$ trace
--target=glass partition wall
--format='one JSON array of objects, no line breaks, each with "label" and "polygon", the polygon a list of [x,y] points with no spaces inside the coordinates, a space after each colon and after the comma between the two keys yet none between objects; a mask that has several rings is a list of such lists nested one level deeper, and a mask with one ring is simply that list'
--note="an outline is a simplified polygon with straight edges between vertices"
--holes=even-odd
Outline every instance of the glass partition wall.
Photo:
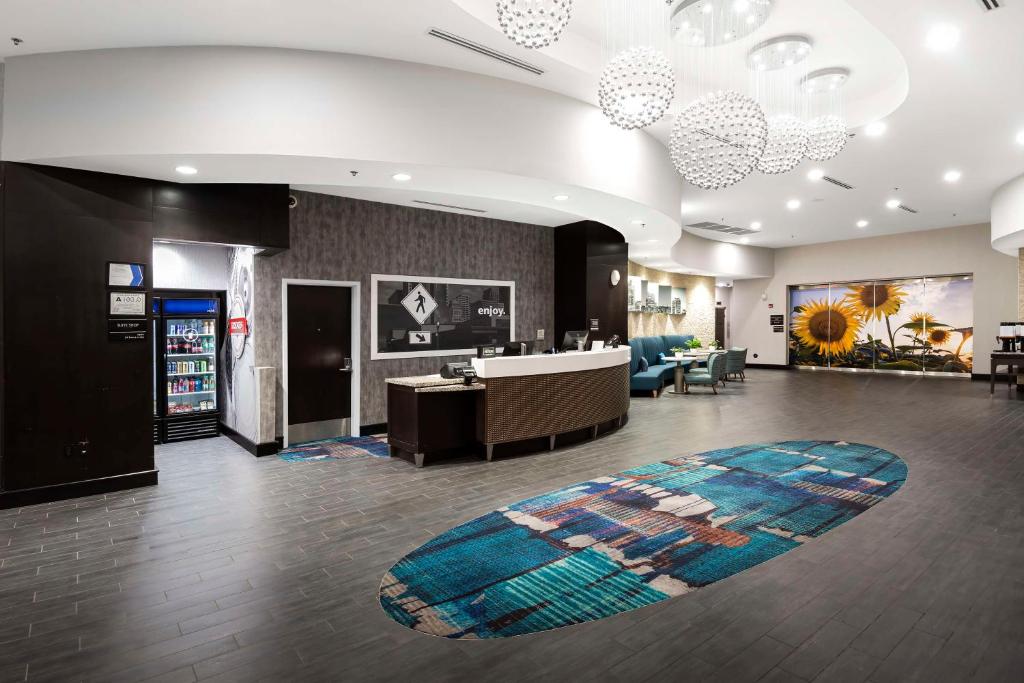
[{"label": "glass partition wall", "polygon": [[973,364],[973,278],[969,274],[790,286],[789,288],[790,324],[789,344],[790,364],[803,368],[970,376]]}]

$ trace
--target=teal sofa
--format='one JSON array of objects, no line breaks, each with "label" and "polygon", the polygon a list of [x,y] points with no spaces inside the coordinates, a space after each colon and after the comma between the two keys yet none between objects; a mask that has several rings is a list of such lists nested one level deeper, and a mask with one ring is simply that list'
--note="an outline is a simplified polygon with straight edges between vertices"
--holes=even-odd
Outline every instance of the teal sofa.
[{"label": "teal sofa", "polygon": [[[673,355],[670,349],[674,347],[685,347],[693,337],[688,335],[669,335],[667,336],[639,337],[628,340],[631,350],[630,373],[630,391],[645,392],[657,394],[665,385],[674,381],[675,361],[666,362],[663,357]],[[641,372],[641,357],[647,359],[648,369]]]}]

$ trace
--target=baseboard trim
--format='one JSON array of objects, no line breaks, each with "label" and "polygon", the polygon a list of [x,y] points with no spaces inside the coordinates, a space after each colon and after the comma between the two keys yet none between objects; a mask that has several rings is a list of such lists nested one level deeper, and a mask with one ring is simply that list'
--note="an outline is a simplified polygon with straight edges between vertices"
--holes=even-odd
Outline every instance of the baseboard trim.
[{"label": "baseboard trim", "polygon": [[754,363],[747,363],[746,366],[748,368],[757,369],[780,370],[789,370],[794,369],[789,365],[770,364]]},{"label": "baseboard trim", "polygon": [[280,445],[278,441],[262,443],[258,444],[221,422],[222,433],[257,458],[269,456],[277,454],[280,449]]},{"label": "baseboard trim", "polygon": [[157,485],[159,469],[153,470],[40,487],[5,491],[0,491],[0,509],[8,509],[90,496],[124,490]]},{"label": "baseboard trim", "polygon": [[360,428],[360,436],[367,436],[387,433],[387,423],[377,423],[373,424],[363,425]]}]

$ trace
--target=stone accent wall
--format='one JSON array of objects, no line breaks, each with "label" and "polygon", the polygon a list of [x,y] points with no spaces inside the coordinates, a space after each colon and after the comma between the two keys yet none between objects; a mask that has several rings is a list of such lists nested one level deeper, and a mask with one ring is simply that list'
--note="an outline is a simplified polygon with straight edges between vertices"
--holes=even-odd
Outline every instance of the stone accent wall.
[{"label": "stone accent wall", "polygon": [[371,202],[309,192],[293,191],[299,203],[290,213],[290,250],[256,260],[256,365],[279,368],[277,378],[276,420],[280,434],[283,409],[281,358],[281,279],[290,278],[362,282],[360,357],[361,361],[361,421],[364,426],[386,421],[386,378],[436,374],[446,361],[466,361],[466,356],[370,360],[370,274],[381,274],[505,280],[516,281],[516,339],[534,339],[538,329],[545,329],[549,339],[554,329],[554,228]]},{"label": "stone accent wall", "polygon": [[660,285],[669,285],[686,289],[686,315],[680,316],[629,312],[629,337],[669,335],[675,334],[693,335],[706,345],[715,339],[715,311],[716,305],[715,278],[711,277],[667,272],[646,267],[631,261],[629,265],[629,275],[638,277]]}]

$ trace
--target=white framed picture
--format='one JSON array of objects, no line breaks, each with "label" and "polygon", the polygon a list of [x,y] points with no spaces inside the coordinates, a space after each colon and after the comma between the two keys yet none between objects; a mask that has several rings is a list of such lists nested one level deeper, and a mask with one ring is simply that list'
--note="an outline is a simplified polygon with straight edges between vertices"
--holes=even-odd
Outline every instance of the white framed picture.
[{"label": "white framed picture", "polygon": [[475,355],[476,347],[482,345],[502,346],[512,340],[515,328],[515,282],[418,276],[371,274],[371,360],[440,356]]}]

